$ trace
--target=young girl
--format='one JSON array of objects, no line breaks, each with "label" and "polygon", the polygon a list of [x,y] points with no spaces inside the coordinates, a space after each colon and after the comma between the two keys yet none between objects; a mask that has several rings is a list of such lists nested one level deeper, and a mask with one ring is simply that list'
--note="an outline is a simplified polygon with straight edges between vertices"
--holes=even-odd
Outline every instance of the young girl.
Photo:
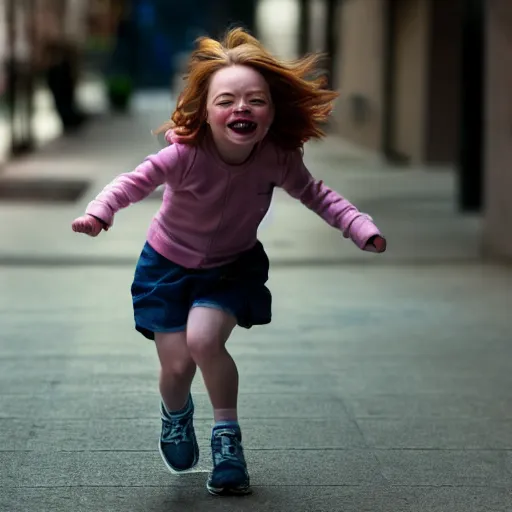
[{"label": "young girl", "polygon": [[120,175],[87,206],[86,215],[73,221],[73,231],[95,236],[111,227],[116,212],[146,197],[160,185],[165,184],[163,202],[152,222],[136,268],[132,288],[135,328],[147,338],[154,340],[161,365],[160,382],[162,428],[158,449],[168,469],[175,472],[189,470],[198,462],[199,452],[193,424],[194,404],[189,390],[198,366],[201,371],[213,409],[214,423],[211,439],[213,467],[207,482],[208,492],[217,495],[227,493],[246,494],[251,492],[237,412],[238,378],[237,368],[225,344],[236,325],[246,328],[271,322],[271,295],[265,284],[268,278],[269,261],[262,245],[257,239],[257,230],[269,207],[275,186],[280,187],[349,238],[363,251],[384,252],[387,243],[369,217],[361,213],[347,200],[312,177],[303,162],[303,144],[310,139],[324,136],[318,124],[327,119],[337,94],[324,89],[324,78],[313,78],[318,56],[310,56],[292,63],[284,63],[275,58],[254,38],[239,28],[229,32],[222,43],[201,37],[190,61],[186,84],[170,122],[161,128],[171,144],[156,154],[150,156],[132,172]]}]

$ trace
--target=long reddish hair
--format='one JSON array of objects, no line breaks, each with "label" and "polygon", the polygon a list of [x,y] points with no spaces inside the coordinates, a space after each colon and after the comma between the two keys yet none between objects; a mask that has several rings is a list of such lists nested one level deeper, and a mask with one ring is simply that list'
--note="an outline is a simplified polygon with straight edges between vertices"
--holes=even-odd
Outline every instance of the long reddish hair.
[{"label": "long reddish hair", "polygon": [[239,27],[229,31],[222,42],[203,36],[196,41],[197,45],[191,56],[185,78],[186,84],[178,99],[177,106],[169,121],[159,128],[155,133],[160,133],[172,129],[181,142],[195,144],[201,140],[206,130],[206,103],[210,79],[215,72],[225,67],[235,65],[245,65],[257,70],[268,82],[276,115],[268,134],[274,142],[285,149],[298,149],[311,138],[322,138],[325,134],[321,128],[321,124],[326,121],[331,112],[338,93],[325,89],[326,77],[318,72],[318,63],[322,54],[312,54],[291,62],[281,61],[270,54],[258,40]]}]

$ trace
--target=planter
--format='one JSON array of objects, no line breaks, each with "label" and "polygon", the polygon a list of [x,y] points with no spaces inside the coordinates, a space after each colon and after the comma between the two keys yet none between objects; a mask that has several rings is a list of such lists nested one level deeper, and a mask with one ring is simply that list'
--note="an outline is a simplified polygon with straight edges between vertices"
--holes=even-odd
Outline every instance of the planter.
[{"label": "planter", "polygon": [[107,79],[107,96],[109,100],[110,107],[114,110],[123,112],[128,110],[130,105],[133,92],[133,83],[130,77],[124,76],[115,76]]}]

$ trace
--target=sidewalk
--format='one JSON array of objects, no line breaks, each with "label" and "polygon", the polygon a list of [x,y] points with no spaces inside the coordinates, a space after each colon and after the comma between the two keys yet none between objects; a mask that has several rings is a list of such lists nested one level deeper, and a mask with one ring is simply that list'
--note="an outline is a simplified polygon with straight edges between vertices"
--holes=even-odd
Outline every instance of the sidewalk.
[{"label": "sidewalk", "polygon": [[15,204],[1,201],[0,249],[0,510],[11,512],[144,512],[193,511],[324,512],[508,512],[512,509],[512,425],[510,315],[512,269],[479,262],[478,219],[457,215],[452,205],[454,183],[450,173],[386,169],[379,162],[333,138],[307,147],[306,159],[312,171],[372,215],[388,236],[389,252],[384,255],[363,254],[297,202],[279,193],[261,234],[272,262],[270,285],[274,298],[274,318],[270,326],[236,331],[228,344],[240,371],[240,417],[254,495],[243,499],[214,499],[203,487],[208,469],[211,411],[200,375],[193,384],[201,459],[197,472],[177,477],[166,472],[157,452],[159,426],[156,355],[153,346],[133,330],[129,286],[149,221],[160,203],[150,199],[121,212],[112,231],[94,240],[71,233],[70,225],[95,192],[119,173],[130,169],[160,145],[148,133],[167,116],[156,98],[153,105],[145,103],[132,119],[109,119],[87,128],[80,140],[62,139],[7,170],[7,176],[90,179],[90,191],[74,204]]}]

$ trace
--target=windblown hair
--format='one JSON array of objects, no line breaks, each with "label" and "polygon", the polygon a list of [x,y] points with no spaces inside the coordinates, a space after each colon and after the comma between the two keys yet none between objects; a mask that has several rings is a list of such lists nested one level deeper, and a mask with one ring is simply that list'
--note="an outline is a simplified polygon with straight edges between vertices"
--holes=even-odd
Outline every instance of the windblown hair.
[{"label": "windblown hair", "polygon": [[191,56],[185,78],[186,84],[178,99],[177,106],[169,121],[159,128],[155,133],[160,133],[172,129],[182,142],[192,144],[199,142],[206,132],[206,106],[209,83],[213,74],[222,68],[234,65],[248,66],[258,71],[268,83],[275,111],[274,121],[269,131],[269,135],[277,145],[285,149],[298,149],[311,138],[322,138],[325,134],[320,125],[325,122],[332,111],[334,101],[339,93],[325,89],[326,77],[319,72],[318,64],[323,55],[312,54],[291,62],[284,62],[271,55],[258,40],[239,27],[229,31],[222,42],[203,36],[196,41],[197,45]]}]

